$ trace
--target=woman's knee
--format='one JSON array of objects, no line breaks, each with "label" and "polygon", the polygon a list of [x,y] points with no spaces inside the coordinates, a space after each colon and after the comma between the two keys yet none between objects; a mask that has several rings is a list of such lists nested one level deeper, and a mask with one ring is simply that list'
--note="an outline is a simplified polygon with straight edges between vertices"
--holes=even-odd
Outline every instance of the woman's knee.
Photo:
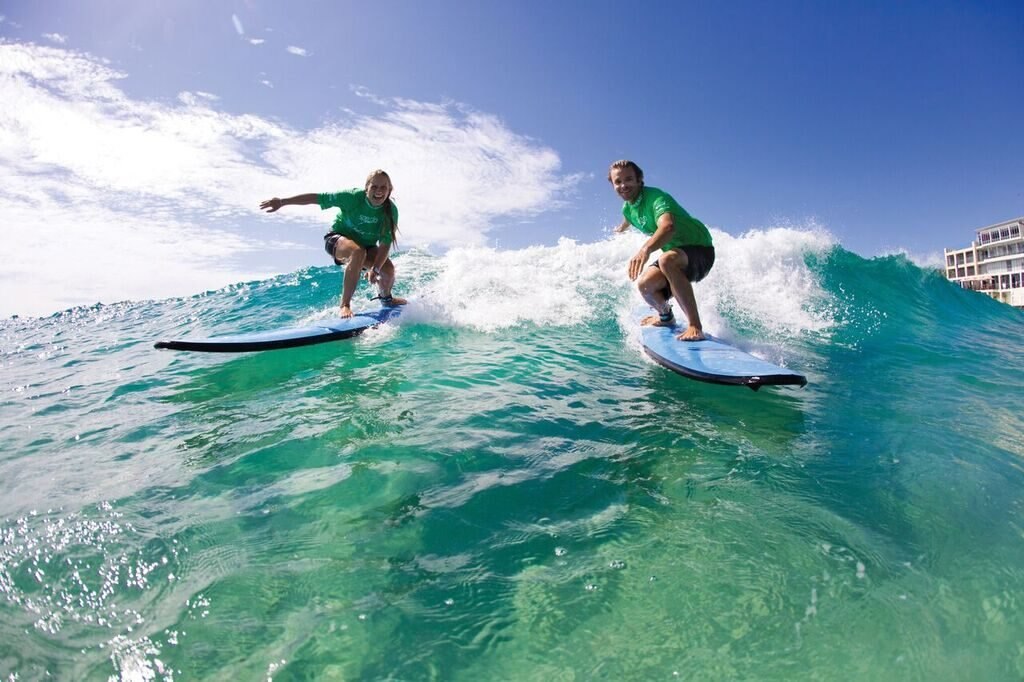
[{"label": "woman's knee", "polygon": [[367,258],[367,249],[361,247],[353,242],[344,240],[348,242],[343,244],[343,240],[339,240],[335,250],[335,258],[340,261],[351,262],[349,263],[360,264]]}]

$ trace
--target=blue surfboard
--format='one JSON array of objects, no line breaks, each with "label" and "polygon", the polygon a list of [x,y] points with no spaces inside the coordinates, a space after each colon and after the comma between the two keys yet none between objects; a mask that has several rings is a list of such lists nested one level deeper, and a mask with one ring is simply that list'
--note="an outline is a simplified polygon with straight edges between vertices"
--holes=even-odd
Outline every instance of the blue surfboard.
[{"label": "blue surfboard", "polygon": [[[722,340],[707,334],[705,340],[693,342],[676,340],[676,336],[687,328],[678,324],[672,327],[646,326],[641,327],[641,342],[646,353],[658,363],[684,376],[701,381],[720,384],[747,386],[755,391],[766,385],[790,385],[803,386],[807,384],[806,376],[763,360],[730,345]],[[637,316],[638,320],[651,312],[645,308],[643,313]]]},{"label": "blue surfboard", "polygon": [[398,317],[401,313],[401,307],[395,306],[362,311],[349,318],[326,319],[309,326],[283,328],[258,332],[202,338],[159,341],[154,344],[154,348],[187,351],[233,353],[259,351],[297,347],[350,338],[358,335],[366,330]]}]

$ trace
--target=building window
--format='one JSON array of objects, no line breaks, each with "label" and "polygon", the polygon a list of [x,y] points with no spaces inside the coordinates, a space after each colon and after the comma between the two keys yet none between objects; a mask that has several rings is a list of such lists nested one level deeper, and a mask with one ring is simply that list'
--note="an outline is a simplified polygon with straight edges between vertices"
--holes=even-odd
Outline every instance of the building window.
[{"label": "building window", "polygon": [[974,257],[972,252],[968,252],[966,255],[966,262],[969,263],[973,263],[974,261]]},{"label": "building window", "polygon": [[968,266],[967,269],[967,276],[971,276],[975,275],[975,270],[974,266]]}]

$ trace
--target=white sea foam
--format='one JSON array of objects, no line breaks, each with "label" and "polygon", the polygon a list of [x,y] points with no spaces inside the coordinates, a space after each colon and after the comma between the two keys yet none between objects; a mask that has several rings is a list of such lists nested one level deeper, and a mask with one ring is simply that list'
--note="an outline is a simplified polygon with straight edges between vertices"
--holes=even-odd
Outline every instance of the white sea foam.
[{"label": "white sea foam", "polygon": [[924,253],[914,252],[902,247],[883,251],[879,256],[903,256],[922,269],[943,269],[945,264],[943,253],[936,251]]},{"label": "white sea foam", "polygon": [[771,332],[793,334],[805,331],[823,331],[832,325],[829,305],[822,305],[826,296],[816,276],[804,262],[807,253],[824,253],[835,245],[834,239],[818,226],[812,225],[805,229],[778,227],[754,230],[737,237],[715,231],[716,265],[709,275],[698,287],[698,297],[703,317],[706,313],[705,325],[714,333],[723,334],[728,330],[722,315],[744,318]]},{"label": "white sea foam", "polygon": [[[402,318],[406,321],[431,321],[490,332],[522,324],[573,326],[599,317],[611,305],[626,329],[632,328],[632,312],[642,301],[626,274],[626,263],[644,241],[642,236],[633,232],[586,244],[563,238],[554,246],[502,251],[484,247],[455,248],[439,258],[413,251],[398,258],[399,273],[418,300]],[[833,237],[814,225],[802,229],[778,227],[748,232],[738,238],[714,229],[717,258],[713,271],[695,288],[705,328],[716,335],[729,335],[728,319],[740,318],[770,332],[783,335],[826,330],[832,323],[827,306],[820,303],[827,297],[804,259],[806,253],[823,253],[834,245]]]},{"label": "white sea foam", "polygon": [[434,272],[426,278],[419,292],[425,314],[435,321],[487,331],[492,331],[527,323],[543,326],[580,324],[594,317],[602,303],[600,294],[618,286],[626,288],[625,263],[635,250],[635,244],[622,238],[586,244],[563,238],[553,247],[536,246],[518,250],[501,251],[486,247],[470,247],[453,249],[437,260]]},{"label": "white sea foam", "polygon": [[[537,246],[516,250],[498,250],[487,247],[462,247],[437,256],[415,249],[395,257],[398,279],[395,292],[411,299],[395,326],[420,323],[450,325],[489,333],[525,324],[540,326],[574,326],[611,315],[618,320],[630,345],[639,347],[639,331],[634,319],[637,308],[645,305],[626,273],[627,263],[645,239],[636,232],[611,236],[599,242],[581,243],[563,237],[555,246]],[[716,251],[716,264],[706,279],[694,286],[705,330],[765,359],[780,362],[778,342],[806,332],[824,333],[834,326],[834,303],[819,283],[817,274],[806,264],[806,254],[824,254],[836,244],[833,237],[815,223],[800,227],[782,226],[754,230],[737,237],[719,230],[712,230]],[[301,324],[337,316],[337,304],[333,303],[307,316]],[[364,307],[358,293],[353,307]],[[736,324],[745,330],[741,334],[732,329]]]}]

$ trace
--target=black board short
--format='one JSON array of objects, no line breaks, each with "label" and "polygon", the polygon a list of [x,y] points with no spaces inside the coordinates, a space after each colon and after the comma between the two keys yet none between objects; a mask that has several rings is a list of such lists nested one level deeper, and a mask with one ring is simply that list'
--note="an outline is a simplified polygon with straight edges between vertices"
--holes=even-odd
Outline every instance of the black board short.
[{"label": "black board short", "polygon": [[[683,273],[691,283],[696,283],[704,279],[713,267],[715,260],[715,247],[693,245],[676,248],[686,254],[688,263]],[[671,289],[667,287],[661,291],[668,300],[672,296]],[[659,263],[655,261],[649,266],[660,269]]]},{"label": "black board short", "polygon": [[324,235],[324,248],[328,255],[330,255],[336,265],[343,266],[343,262],[334,257],[336,242],[343,236],[339,233],[335,232],[330,232]]},{"label": "black board short", "polygon": [[[347,261],[338,260],[334,255],[337,241],[343,237],[351,240],[359,244],[358,240],[346,234],[332,231],[324,234],[324,247],[327,254],[333,259],[335,264],[342,267],[346,265]],[[368,264],[363,266],[362,270],[366,271],[369,266]],[[375,248],[371,246],[362,248]]]}]

